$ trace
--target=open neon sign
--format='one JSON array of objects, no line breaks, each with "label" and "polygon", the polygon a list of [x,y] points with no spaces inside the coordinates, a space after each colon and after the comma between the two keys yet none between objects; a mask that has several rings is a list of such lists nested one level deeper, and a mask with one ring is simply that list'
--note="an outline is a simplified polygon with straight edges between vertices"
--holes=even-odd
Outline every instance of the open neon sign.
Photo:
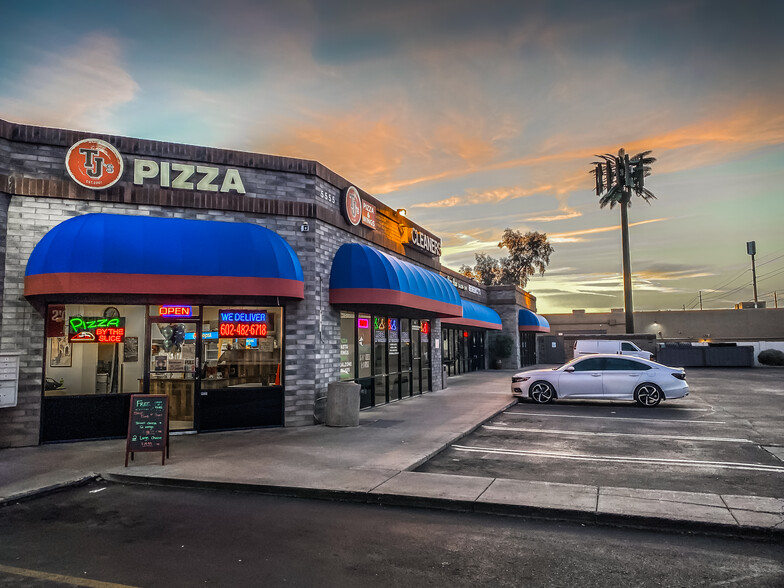
[{"label": "open neon sign", "polygon": [[159,306],[159,316],[164,317],[189,317],[193,316],[193,306],[165,305],[167,306]]},{"label": "open neon sign", "polygon": [[120,343],[124,342],[125,334],[125,317],[110,318],[96,317],[71,317],[69,321],[69,342],[78,343]]}]

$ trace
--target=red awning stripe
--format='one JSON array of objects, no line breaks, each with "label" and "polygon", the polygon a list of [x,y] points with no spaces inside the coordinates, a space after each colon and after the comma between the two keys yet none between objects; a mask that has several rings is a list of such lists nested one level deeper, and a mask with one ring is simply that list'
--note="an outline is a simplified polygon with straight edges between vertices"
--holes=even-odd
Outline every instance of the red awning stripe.
[{"label": "red awning stripe", "polygon": [[459,316],[462,312],[462,306],[439,301],[430,298],[416,295],[396,290],[368,288],[331,288],[330,293],[329,304],[388,305],[416,309],[437,314],[437,315],[450,317]]},{"label": "red awning stripe", "polygon": [[71,294],[110,294],[192,296],[202,295],[209,296],[275,296],[304,299],[304,282],[297,280],[277,278],[222,276],[165,275],[148,274],[100,273],[51,273],[25,276],[24,296]]}]

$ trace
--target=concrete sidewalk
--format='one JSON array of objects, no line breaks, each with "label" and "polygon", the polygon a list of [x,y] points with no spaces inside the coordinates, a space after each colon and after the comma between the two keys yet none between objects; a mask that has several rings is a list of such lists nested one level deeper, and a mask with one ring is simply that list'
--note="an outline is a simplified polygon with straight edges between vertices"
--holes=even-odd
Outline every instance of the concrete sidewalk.
[{"label": "concrete sidewalk", "polygon": [[0,450],[0,506],[99,477],[118,482],[207,487],[394,505],[418,506],[607,524],[760,537],[784,538],[784,499],[606,487],[411,472],[449,444],[474,431],[480,424],[516,402],[509,394],[510,371],[486,371],[451,378],[447,389],[360,412],[360,427],[336,428],[323,426],[253,430],[195,435],[178,435],[171,438],[171,456],[163,467],[158,453],[142,453],[125,469],[125,440],[86,442]]}]

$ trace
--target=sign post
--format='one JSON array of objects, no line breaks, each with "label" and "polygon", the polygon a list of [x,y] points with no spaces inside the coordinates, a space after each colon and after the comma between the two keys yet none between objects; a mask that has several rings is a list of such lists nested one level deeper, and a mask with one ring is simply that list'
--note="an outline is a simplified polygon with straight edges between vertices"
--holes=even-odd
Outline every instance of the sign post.
[{"label": "sign post", "polygon": [[168,395],[155,395],[133,394],[131,397],[128,429],[126,444],[125,467],[127,467],[129,453],[132,461],[136,452],[161,452],[161,465],[165,465],[165,458],[169,456],[168,411]]}]

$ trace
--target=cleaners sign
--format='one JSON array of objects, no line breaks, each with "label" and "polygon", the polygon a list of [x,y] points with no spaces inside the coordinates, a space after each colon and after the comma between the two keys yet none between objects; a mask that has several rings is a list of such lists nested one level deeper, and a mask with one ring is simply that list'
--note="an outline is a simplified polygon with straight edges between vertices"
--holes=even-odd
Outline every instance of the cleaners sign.
[{"label": "cleaners sign", "polygon": [[440,239],[429,235],[414,227],[410,227],[405,231],[403,242],[435,257],[440,257],[441,253],[441,243]]}]

